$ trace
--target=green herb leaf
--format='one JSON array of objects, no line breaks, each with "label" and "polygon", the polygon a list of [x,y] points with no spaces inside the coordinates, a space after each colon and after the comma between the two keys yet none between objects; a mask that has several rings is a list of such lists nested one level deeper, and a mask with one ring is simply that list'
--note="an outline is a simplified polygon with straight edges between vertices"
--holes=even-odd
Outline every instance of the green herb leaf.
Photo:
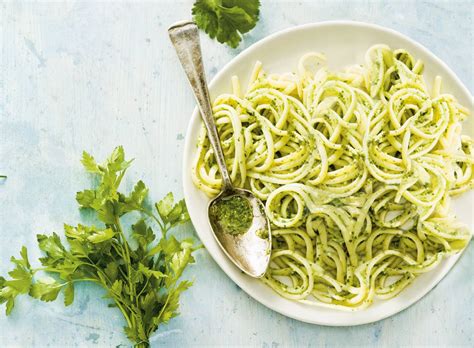
[{"label": "green herb leaf", "polygon": [[94,190],[85,190],[81,192],[77,192],[76,196],[76,200],[80,205],[81,207],[86,208],[91,208],[93,203],[96,199],[95,192]]},{"label": "green herb leaf", "polygon": [[180,244],[181,251],[174,253],[171,259],[170,265],[175,277],[175,278],[179,278],[184,270],[185,267],[190,263],[194,262],[194,258],[191,255],[192,249],[192,245],[189,245],[186,241]]},{"label": "green herb leaf", "polygon": [[6,307],[6,315],[9,315],[14,307],[14,303],[13,299],[9,299],[7,302]]},{"label": "green herb leaf", "polygon": [[54,301],[57,297],[63,285],[64,284],[57,283],[53,278],[47,277],[40,280],[33,284],[30,291],[30,295],[35,298],[39,299],[46,302]]},{"label": "green herb leaf", "polygon": [[163,310],[162,315],[155,318],[156,321],[166,323],[172,318],[179,315],[179,297],[181,293],[187,289],[192,286],[192,282],[188,281],[182,281],[177,287],[170,291],[168,297],[168,301],[164,311]]},{"label": "green herb leaf", "polygon": [[113,230],[109,228],[107,228],[107,229],[95,231],[90,235],[87,238],[90,242],[95,243],[100,243],[109,240],[115,236],[115,234]]},{"label": "green herb leaf", "polygon": [[28,292],[31,285],[32,277],[31,272],[22,267],[18,266],[16,268],[8,273],[12,279],[5,282],[5,285],[13,289],[20,294],[23,294]]},{"label": "green herb leaf", "polygon": [[100,207],[100,208],[96,210],[98,218],[103,222],[106,224],[114,224],[116,221],[116,217],[119,216],[119,208],[116,201],[108,200]]},{"label": "green herb leaf", "polygon": [[218,15],[215,9],[216,7],[214,1],[202,1],[196,1],[192,9],[192,12],[194,20],[198,26],[200,28],[206,32],[210,37],[214,39],[216,37],[219,24]]},{"label": "green herb leaf", "polygon": [[111,282],[113,282],[117,279],[118,273],[118,267],[117,263],[113,262],[109,262],[106,267],[104,271],[106,275]]},{"label": "green herb leaf", "polygon": [[225,43],[234,48],[238,46],[241,40],[241,35],[248,32],[254,28],[259,18],[259,14],[260,0],[199,0],[195,2],[192,11],[193,17],[198,27],[205,31],[211,38],[215,38],[221,43]]},{"label": "green herb leaf", "polygon": [[161,201],[156,204],[156,208],[162,220],[167,224],[169,223],[172,226],[189,221],[189,216],[184,200],[181,200],[174,205],[174,198],[172,193],[168,193]]},{"label": "green herb leaf", "polygon": [[122,146],[117,146],[109,157],[107,164],[107,169],[108,167],[109,172],[118,172],[126,169],[129,167],[133,160],[127,161],[125,159],[125,155],[124,150]]},{"label": "green herb leaf", "polygon": [[161,218],[164,219],[168,216],[173,209],[174,199],[173,194],[170,192],[161,200],[156,204],[156,208]]},{"label": "green herb leaf", "polygon": [[141,263],[139,265],[139,271],[141,272],[149,278],[150,277],[154,277],[159,280],[159,279],[167,277],[167,275],[159,271],[151,269],[145,266]]},{"label": "green herb leaf", "polygon": [[85,151],[83,151],[82,159],[81,162],[87,171],[93,173],[99,173],[100,171],[98,166],[93,156],[92,156],[88,153]]},{"label": "green herb leaf", "polygon": [[0,277],[0,303],[7,302],[7,315],[13,307],[13,302],[16,296],[20,294],[25,294],[29,292],[32,281],[32,272],[27,253],[27,249],[23,246],[20,253],[21,257],[20,259],[11,256],[11,262],[15,264],[15,268],[7,274],[12,278],[8,281],[4,277]]},{"label": "green herb leaf", "polygon": [[141,218],[136,224],[132,225],[132,237],[138,242],[140,247],[144,250],[146,250],[149,244],[153,242],[155,240],[155,236],[152,229],[146,225],[145,221]]},{"label": "green herb leaf", "polygon": [[46,253],[47,256],[53,260],[63,259],[65,254],[65,249],[61,242],[59,236],[54,232],[52,236],[41,235],[43,234],[37,235],[37,239],[39,247],[42,251]]},{"label": "green herb leaf", "polygon": [[143,182],[143,181],[140,180],[135,186],[128,200],[130,203],[134,204],[135,207],[141,207],[142,204],[144,200],[148,193],[148,189]]},{"label": "green herb leaf", "polygon": [[65,288],[64,293],[64,302],[65,306],[68,306],[72,304],[74,300],[74,286],[72,282],[69,282]]},{"label": "green herb leaf", "polygon": [[123,287],[123,283],[122,280],[116,280],[113,284],[110,290],[115,294],[119,296],[121,296],[122,291]]}]

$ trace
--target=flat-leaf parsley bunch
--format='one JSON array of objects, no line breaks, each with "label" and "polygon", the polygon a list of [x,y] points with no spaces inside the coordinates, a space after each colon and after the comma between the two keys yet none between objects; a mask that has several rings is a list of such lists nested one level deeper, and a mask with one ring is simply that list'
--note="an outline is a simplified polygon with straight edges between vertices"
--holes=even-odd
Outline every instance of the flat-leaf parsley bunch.
[{"label": "flat-leaf parsley bunch", "polygon": [[[64,225],[64,232],[68,247],[61,240],[58,234],[46,235],[41,234],[37,235],[38,244],[45,256],[40,259],[41,267],[33,268],[28,259],[27,249],[22,247],[19,258],[12,257],[15,268],[9,272],[10,280],[0,276],[0,303],[6,303],[6,315],[11,314],[16,296],[26,294],[43,301],[54,301],[63,290],[65,306],[70,305],[74,299],[74,283],[85,281],[97,283],[107,291],[106,297],[111,299],[110,307],[118,307],[123,314],[127,324],[124,329],[129,339],[139,346],[147,346],[151,335],[159,326],[178,314],[179,300],[180,294],[191,286],[191,281],[178,281],[186,266],[194,261],[192,253],[196,248],[191,239],[179,240],[167,234],[170,229],[189,220],[184,200],[175,203],[171,192],[151,208],[144,203],[148,190],[143,182],[139,181],[128,195],[117,191],[127,169],[133,161],[126,161],[123,147],[117,147],[104,164],[97,164],[92,156],[84,151],[82,162],[87,171],[97,176],[100,182],[96,188],[85,190],[77,193],[76,199],[81,208],[94,211],[103,226]],[[130,234],[126,232],[120,220],[126,213],[136,212],[138,218],[131,227]],[[158,239],[149,222],[161,229],[161,234]],[[37,276],[37,271],[48,276]]]}]

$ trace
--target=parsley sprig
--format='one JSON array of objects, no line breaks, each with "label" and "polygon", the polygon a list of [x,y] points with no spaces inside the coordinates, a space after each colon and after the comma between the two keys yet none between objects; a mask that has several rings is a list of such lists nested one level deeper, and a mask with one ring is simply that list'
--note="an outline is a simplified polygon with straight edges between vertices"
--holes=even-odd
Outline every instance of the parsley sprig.
[{"label": "parsley sprig", "polygon": [[[87,171],[97,176],[100,182],[97,187],[78,192],[76,198],[81,208],[95,211],[102,226],[63,225],[67,248],[57,233],[49,235],[37,234],[38,247],[44,252],[44,257],[40,258],[41,267],[33,268],[29,261],[26,247],[22,247],[19,258],[11,257],[14,268],[9,274],[10,280],[0,276],[0,303],[6,303],[6,315],[11,314],[16,296],[26,294],[46,302],[55,300],[62,290],[65,306],[70,305],[74,299],[74,284],[84,281],[97,283],[107,291],[106,297],[112,300],[109,306],[119,308],[126,320],[125,333],[136,346],[147,347],[152,332],[178,314],[180,294],[193,284],[189,281],[179,279],[187,265],[194,262],[192,252],[197,249],[191,239],[178,240],[167,232],[172,228],[189,220],[184,200],[175,203],[171,192],[151,208],[144,202],[149,190],[141,180],[128,195],[118,191],[126,171],[132,161],[126,161],[123,147],[117,147],[103,164],[98,164],[90,154],[83,152],[82,162]],[[121,222],[122,216],[132,212],[139,216],[127,234]],[[158,226],[162,235],[157,239],[151,225]]]},{"label": "parsley sprig", "polygon": [[260,0],[197,0],[192,9],[193,18],[198,27],[205,31],[211,38],[215,38],[221,43],[225,43],[235,49],[240,43],[242,34],[246,33],[254,28],[259,18]]}]

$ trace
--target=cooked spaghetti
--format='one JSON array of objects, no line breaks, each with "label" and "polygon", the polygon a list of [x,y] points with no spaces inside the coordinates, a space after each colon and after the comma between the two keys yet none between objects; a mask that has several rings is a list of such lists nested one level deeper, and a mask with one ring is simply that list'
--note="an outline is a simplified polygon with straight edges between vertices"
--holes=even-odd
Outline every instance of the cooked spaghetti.
[{"label": "cooked spaghetti", "polygon": [[[461,122],[469,113],[452,95],[441,93],[441,78],[437,76],[430,92],[423,79],[423,63],[402,49],[393,50],[385,45],[375,45],[367,51],[364,65],[350,67],[340,72],[331,72],[325,66],[325,56],[311,52],[301,58],[296,73],[266,75],[259,62],[255,65],[247,92],[243,94],[237,76],[232,79],[233,93],[221,95],[214,100],[213,110],[228,167],[235,185],[249,189],[264,202],[272,227],[272,247],[271,264],[263,280],[283,297],[308,303],[348,308],[362,308],[370,305],[375,297],[386,299],[397,295],[421,273],[432,270],[445,256],[462,250],[472,237],[470,231],[453,217],[449,209],[450,198],[474,187],[474,141],[461,133]],[[194,183],[208,195],[215,196],[221,189],[221,178],[203,126],[191,175]]]}]

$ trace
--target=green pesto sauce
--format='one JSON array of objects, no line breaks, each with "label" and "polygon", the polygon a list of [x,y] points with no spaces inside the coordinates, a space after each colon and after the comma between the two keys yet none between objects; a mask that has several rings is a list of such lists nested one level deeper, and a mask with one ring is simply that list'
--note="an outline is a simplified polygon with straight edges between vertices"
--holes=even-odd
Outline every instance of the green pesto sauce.
[{"label": "green pesto sauce", "polygon": [[258,237],[262,239],[267,239],[268,237],[268,230],[266,229],[260,229],[255,232],[257,236]]},{"label": "green pesto sauce", "polygon": [[240,196],[230,196],[219,201],[211,206],[209,211],[211,219],[211,223],[218,226],[223,231],[232,235],[238,235],[247,232],[252,223],[253,217],[252,209],[248,200]]}]

